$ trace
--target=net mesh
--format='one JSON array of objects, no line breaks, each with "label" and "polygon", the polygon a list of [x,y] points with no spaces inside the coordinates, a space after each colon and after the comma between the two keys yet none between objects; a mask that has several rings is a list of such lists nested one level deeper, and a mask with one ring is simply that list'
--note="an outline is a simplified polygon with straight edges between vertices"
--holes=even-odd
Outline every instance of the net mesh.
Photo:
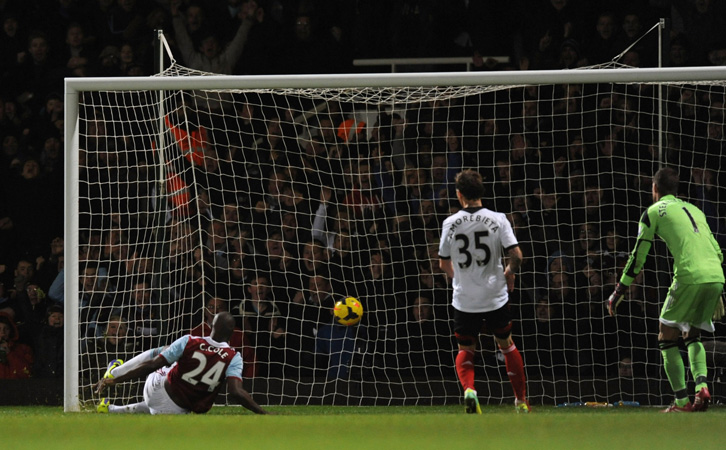
[{"label": "net mesh", "polygon": [[[414,404],[458,402],[460,394],[454,366],[456,344],[452,334],[451,285],[437,265],[441,220],[458,209],[452,180],[463,167],[481,171],[487,186],[484,205],[508,215],[526,258],[511,297],[515,318],[514,339],[524,358],[531,402],[549,403],[579,399],[665,403],[656,317],[670,281],[670,263],[664,244],[656,242],[644,269],[629,290],[630,299],[617,318],[609,318],[604,305],[626,261],[641,213],[650,203],[651,174],[663,163],[680,168],[683,196],[705,210],[718,241],[724,243],[722,162],[724,94],[723,82],[697,84],[614,84],[324,89],[286,89],[84,92],[79,105],[80,383],[82,402],[93,402],[92,388],[112,359],[124,359],[189,333],[207,335],[212,313],[227,309],[235,315],[239,330],[231,343],[244,352],[246,388],[263,403]],[[482,400],[510,402],[513,397],[502,358],[489,334],[483,333],[476,358],[477,387]],[[365,311],[360,325],[338,326],[331,315],[334,302],[347,296],[359,298]],[[139,398],[142,383],[126,383],[112,394],[117,404]],[[160,76],[211,75],[174,65]],[[659,123],[664,129],[662,151],[659,146]],[[628,68],[614,63],[600,68]]]}]

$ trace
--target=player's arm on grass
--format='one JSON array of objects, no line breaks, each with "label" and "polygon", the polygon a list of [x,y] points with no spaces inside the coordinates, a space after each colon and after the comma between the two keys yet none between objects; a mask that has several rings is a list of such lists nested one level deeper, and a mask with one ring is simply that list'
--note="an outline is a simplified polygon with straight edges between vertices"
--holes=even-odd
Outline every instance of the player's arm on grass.
[{"label": "player's arm on grass", "polygon": [[239,378],[233,377],[227,377],[227,392],[237,399],[243,407],[257,414],[270,414],[266,411],[259,406],[252,397],[242,386],[242,382]]},{"label": "player's arm on grass", "polygon": [[508,291],[512,292],[514,288],[515,275],[519,270],[521,266],[523,258],[522,252],[519,246],[515,246],[507,249],[507,264],[504,271],[505,276],[507,283]]},{"label": "player's arm on grass", "polygon": [[154,358],[154,359],[143,362],[137,367],[131,370],[127,373],[113,378],[104,378],[99,381],[96,386],[96,393],[101,394],[107,385],[108,386],[143,377],[169,364],[163,356],[159,355]]}]

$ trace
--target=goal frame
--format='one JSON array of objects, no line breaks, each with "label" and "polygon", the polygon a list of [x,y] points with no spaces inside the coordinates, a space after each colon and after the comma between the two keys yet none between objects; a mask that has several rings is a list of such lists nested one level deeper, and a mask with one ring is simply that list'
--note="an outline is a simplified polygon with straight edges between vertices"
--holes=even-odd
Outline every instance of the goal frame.
[{"label": "goal frame", "polygon": [[[451,86],[494,86],[511,87],[528,85],[583,83],[679,83],[721,81],[726,80],[726,67],[681,67],[677,68],[638,68],[616,69],[473,72],[406,73],[331,75],[296,75],[160,77],[66,78],[64,96],[65,157],[64,206],[65,267],[64,278],[65,350],[64,395],[64,412],[80,411],[79,390],[79,319],[78,315],[79,275],[79,98],[82,93],[97,91],[158,91],[192,89],[206,90],[318,88],[322,89],[420,87]],[[662,122],[662,95],[659,95],[657,151],[662,154],[664,132]]]}]

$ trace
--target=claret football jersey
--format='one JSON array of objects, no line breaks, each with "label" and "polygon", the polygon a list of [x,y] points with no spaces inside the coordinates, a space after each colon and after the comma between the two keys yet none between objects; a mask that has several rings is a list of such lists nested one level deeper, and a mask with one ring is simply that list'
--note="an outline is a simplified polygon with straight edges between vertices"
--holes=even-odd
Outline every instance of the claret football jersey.
[{"label": "claret football jersey", "polygon": [[226,343],[217,342],[208,337],[201,337],[185,335],[175,341],[160,354],[171,364],[176,363],[167,375],[168,379],[176,397],[183,400],[185,404],[178,405],[197,413],[203,413],[211,409],[224,381],[228,377],[235,377],[241,379],[243,366],[242,357],[235,350]]}]

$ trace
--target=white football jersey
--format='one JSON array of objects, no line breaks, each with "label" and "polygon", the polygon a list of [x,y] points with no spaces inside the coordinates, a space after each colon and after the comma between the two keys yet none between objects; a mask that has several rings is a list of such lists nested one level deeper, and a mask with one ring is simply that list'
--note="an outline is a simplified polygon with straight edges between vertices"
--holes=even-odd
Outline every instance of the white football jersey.
[{"label": "white football jersey", "polygon": [[444,259],[451,259],[454,271],[452,304],[458,310],[465,312],[486,312],[498,309],[508,301],[508,293],[502,260],[505,251],[518,245],[511,225],[504,214],[481,207],[465,208],[450,216],[443,222],[442,233],[439,246],[439,258]]}]

